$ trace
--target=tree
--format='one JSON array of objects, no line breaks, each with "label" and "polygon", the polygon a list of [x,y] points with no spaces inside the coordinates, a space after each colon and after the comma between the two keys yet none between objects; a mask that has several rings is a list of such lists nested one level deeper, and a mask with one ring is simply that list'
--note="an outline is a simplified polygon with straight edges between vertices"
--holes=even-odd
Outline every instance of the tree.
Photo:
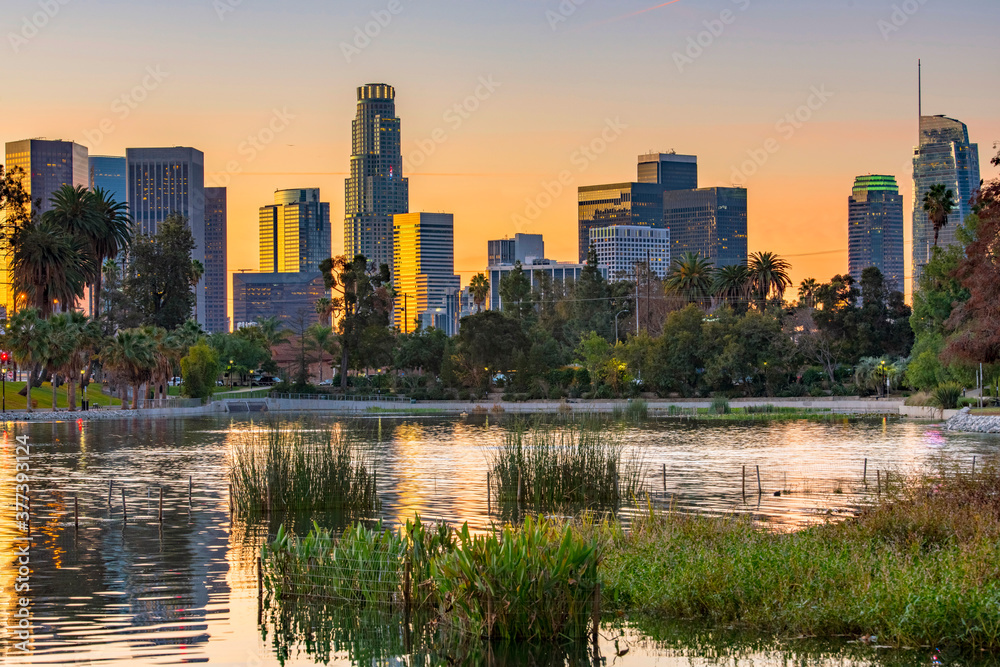
[{"label": "tree", "polygon": [[62,363],[53,368],[53,388],[56,384],[55,377],[56,372],[62,375],[67,385],[67,398],[70,411],[76,411],[76,388],[78,380],[81,384],[85,381],[82,373],[89,365],[90,357],[95,347],[99,346],[102,336],[98,323],[75,311],[53,315],[49,320],[50,336],[60,342],[65,352]]},{"label": "tree", "polygon": [[720,267],[716,272],[712,288],[712,293],[730,306],[736,306],[749,300],[751,285],[751,277],[747,267],[741,264]]},{"label": "tree", "polygon": [[[4,337],[4,343],[19,366],[28,369],[42,362],[44,355],[44,349],[47,327],[47,322],[41,318],[38,310],[33,308],[26,308],[14,313],[8,320],[8,329]],[[27,411],[32,412],[31,390],[34,372],[29,372],[26,385]]]},{"label": "tree", "polygon": [[949,189],[943,184],[936,184],[923,196],[923,207],[934,230],[934,237],[933,248],[938,247],[939,236],[940,232],[948,223],[950,213],[954,210],[956,203],[953,191]]},{"label": "tree", "polygon": [[[127,250],[131,244],[133,236],[132,220],[126,203],[116,201],[108,191],[98,187],[91,192],[91,203],[99,223],[99,231],[88,239],[90,244],[90,254],[98,266],[102,266],[110,260],[113,264],[115,258],[121,253]],[[100,309],[104,270],[97,272],[91,284],[94,309]]]},{"label": "tree", "polygon": [[780,302],[786,289],[792,284],[788,274],[791,268],[790,263],[771,252],[755,252],[750,255],[748,266],[753,292],[761,304],[772,298]]},{"label": "tree", "polygon": [[696,253],[687,252],[672,261],[665,280],[665,287],[668,294],[681,298],[684,303],[706,305],[710,296],[715,276],[715,270],[711,263]]},{"label": "tree", "polygon": [[91,264],[82,241],[60,227],[51,217],[38,222],[30,221],[17,228],[10,237],[12,246],[10,266],[13,290],[18,294],[24,294],[28,305],[38,309],[42,317],[47,317],[60,302],[65,309],[82,295]]},{"label": "tree", "polygon": [[500,279],[499,292],[501,300],[501,307],[504,313],[519,319],[525,318],[533,309],[531,298],[531,283],[529,278],[523,270],[521,263],[516,261],[512,270]]},{"label": "tree", "polygon": [[799,307],[814,308],[816,301],[816,292],[819,286],[817,282],[814,278],[808,278],[801,282],[798,290],[799,302]]},{"label": "tree", "polygon": [[132,245],[128,270],[124,288],[125,296],[135,307],[141,323],[153,325],[172,330],[190,318],[195,302],[192,285],[196,284],[191,254],[195,246],[193,235],[184,218],[178,215],[172,215],[159,225],[155,236],[140,235]]},{"label": "tree", "polygon": [[515,352],[528,346],[528,341],[518,321],[497,311],[488,310],[463,318],[457,340],[457,352],[460,363],[460,372],[466,385],[472,387],[487,387],[492,373],[511,371],[515,366]]},{"label": "tree", "polygon": [[[101,353],[100,358],[105,369],[109,371],[121,387],[131,386],[133,391],[132,409],[138,409],[141,386],[150,380],[156,366],[155,347],[154,341],[140,330],[131,329],[120,331],[108,341]],[[122,391],[122,409],[127,409],[128,405],[126,393]]]},{"label": "tree", "polygon": [[389,268],[385,263],[376,270],[370,270],[366,257],[359,255],[348,261],[345,255],[325,260],[320,267],[323,274],[326,287],[335,293],[331,303],[331,312],[340,316],[337,324],[341,347],[341,387],[347,389],[347,374],[352,357],[358,354],[363,344],[373,339],[371,332],[366,335],[365,330],[373,326],[387,329],[394,299]]},{"label": "tree", "polygon": [[216,381],[222,369],[218,354],[213,348],[204,342],[200,342],[190,348],[187,355],[181,359],[180,363],[185,393],[192,398],[199,398],[204,401],[211,397],[216,387]]},{"label": "tree", "polygon": [[311,326],[307,331],[310,346],[317,354],[319,369],[319,382],[323,381],[324,354],[335,354],[337,341],[335,332],[333,328],[318,323]]},{"label": "tree", "polygon": [[489,281],[483,273],[478,273],[472,279],[469,287],[473,297],[473,300],[477,308],[477,313],[482,312],[482,307],[485,304],[490,292],[490,285]]}]

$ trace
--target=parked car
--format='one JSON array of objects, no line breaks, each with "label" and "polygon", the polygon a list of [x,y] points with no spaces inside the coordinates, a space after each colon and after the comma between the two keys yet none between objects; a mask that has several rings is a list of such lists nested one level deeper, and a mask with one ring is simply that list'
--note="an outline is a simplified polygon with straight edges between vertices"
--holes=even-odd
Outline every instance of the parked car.
[{"label": "parked car", "polygon": [[177,376],[173,377],[167,382],[168,386],[178,386],[182,385],[183,382],[181,377],[175,377]]}]

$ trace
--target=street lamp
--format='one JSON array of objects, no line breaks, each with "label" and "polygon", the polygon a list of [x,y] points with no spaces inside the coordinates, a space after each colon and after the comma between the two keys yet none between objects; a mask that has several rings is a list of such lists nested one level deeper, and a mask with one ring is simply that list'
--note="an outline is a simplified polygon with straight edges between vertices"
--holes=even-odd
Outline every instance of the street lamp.
[{"label": "street lamp", "polygon": [[615,315],[615,339],[616,345],[619,340],[618,333],[618,319],[620,315],[629,312],[629,309],[624,309]]},{"label": "street lamp", "polygon": [[250,378],[250,388],[254,387],[254,379],[253,381],[254,374],[254,370],[250,370],[249,372]]},{"label": "street lamp", "polygon": [[230,359],[229,362],[229,368],[228,368],[230,379],[230,388],[232,391],[233,385],[233,375],[232,370],[234,362],[234,360]]},{"label": "street lamp", "polygon": [[87,401],[87,384],[85,381],[85,377],[86,369],[81,369],[81,374],[82,398],[83,410],[89,410],[89,405]]},{"label": "street lamp", "polygon": [[[10,360],[9,352],[3,351],[0,354],[0,374],[2,374],[2,411],[6,413],[5,398],[5,387],[7,375],[7,366]],[[30,400],[29,396],[28,400]]]}]

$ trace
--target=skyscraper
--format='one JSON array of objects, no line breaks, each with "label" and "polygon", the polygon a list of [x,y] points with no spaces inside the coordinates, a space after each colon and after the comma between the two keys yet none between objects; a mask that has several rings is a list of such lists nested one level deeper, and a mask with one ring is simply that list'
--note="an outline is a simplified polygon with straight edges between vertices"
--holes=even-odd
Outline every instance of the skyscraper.
[{"label": "skyscraper", "polygon": [[543,234],[527,234],[517,233],[513,239],[488,240],[488,266],[512,265],[517,261],[526,264],[535,259],[543,259],[545,255]]},{"label": "skyscraper", "polygon": [[315,305],[318,300],[331,295],[325,286],[323,273],[233,273],[234,310],[234,330],[259,323],[263,319],[276,317],[285,325],[296,325],[300,322],[330,324],[316,312]]},{"label": "skyscraper", "polygon": [[902,291],[904,287],[904,246],[903,198],[899,193],[895,177],[882,175],[857,176],[849,202],[849,273],[856,281],[860,281],[863,269],[874,266],[880,269],[891,288]]},{"label": "skyscraper", "polygon": [[940,232],[939,246],[946,247],[956,242],[955,230],[971,212],[971,202],[980,185],[980,171],[978,145],[970,142],[967,126],[959,121],[941,115],[920,117],[920,144],[914,149],[913,170],[914,187],[913,200],[913,271],[915,284],[930,256],[934,236],[932,226],[923,207],[923,198],[933,185],[942,184],[953,191],[957,206],[949,216],[948,223]]},{"label": "skyscraper", "polygon": [[579,259],[581,263],[586,261],[589,247],[591,230],[614,225],[664,227],[664,193],[673,190],[687,190],[697,188],[698,182],[697,157],[692,155],[678,155],[674,153],[651,153],[638,156],[637,172],[638,182],[578,187],[578,221]]},{"label": "skyscraper", "polygon": [[91,189],[100,188],[106,191],[119,203],[127,203],[127,162],[125,157],[109,156],[89,156],[89,175],[88,182]]},{"label": "skyscraper", "polygon": [[651,227],[618,225],[591,229],[591,244],[595,249],[599,265],[607,268],[609,276],[614,279],[635,274],[635,265],[649,263],[649,270],[660,278],[665,276],[671,261],[670,246],[670,230]]},{"label": "skyscraper", "polygon": [[394,216],[394,245],[393,280],[397,295],[394,308],[396,324],[402,332],[414,331],[417,322],[445,330],[450,335],[457,333],[458,293],[460,289],[460,277],[454,274],[454,220],[452,214],[436,213],[409,213]]},{"label": "skyscraper", "polygon": [[260,239],[260,271],[285,273],[320,272],[320,264],[331,256],[330,203],[320,202],[320,190],[316,188],[302,189],[279,190],[275,192],[273,205],[261,207],[259,211]]},{"label": "skyscraper", "polygon": [[227,277],[228,273],[227,256],[227,189],[223,187],[205,187],[205,237],[206,241],[205,254],[205,276],[206,330],[211,333],[224,333],[229,331],[229,320],[227,314]]},{"label": "skyscraper", "polygon": [[670,229],[671,241],[671,255],[675,259],[687,252],[697,253],[709,260],[717,267],[747,263],[748,257],[747,222],[747,189],[739,187],[716,187],[691,190],[668,191],[663,194],[663,213],[665,225]]},{"label": "skyscraper", "polygon": [[[34,211],[40,215],[52,208],[50,200],[53,194],[65,185],[89,187],[88,165],[88,149],[84,146],[67,141],[36,139],[30,139],[6,143],[6,167],[8,171],[19,166],[24,172],[23,187],[32,198]],[[14,299],[10,289],[9,256],[4,252],[0,257],[0,306],[6,307],[6,313],[13,313]]]},{"label": "skyscraper", "polygon": [[[207,299],[216,298],[206,294],[205,276],[218,268],[206,263],[206,196],[204,182],[204,156],[201,151],[188,147],[168,148],[130,148],[126,150],[129,207],[139,233],[155,236],[159,224],[172,214],[179,214],[186,218],[196,245],[191,257],[203,265],[205,273],[195,289],[196,303],[194,316],[198,323],[207,328]],[[220,298],[225,299],[225,290]]]},{"label": "skyscraper", "polygon": [[395,114],[395,92],[393,87],[385,84],[367,84],[357,89],[358,104],[356,117],[352,124],[351,176],[346,180],[344,244],[348,259],[360,253],[378,265],[383,263],[393,266],[393,215],[408,213],[408,180],[402,175],[400,120]]}]

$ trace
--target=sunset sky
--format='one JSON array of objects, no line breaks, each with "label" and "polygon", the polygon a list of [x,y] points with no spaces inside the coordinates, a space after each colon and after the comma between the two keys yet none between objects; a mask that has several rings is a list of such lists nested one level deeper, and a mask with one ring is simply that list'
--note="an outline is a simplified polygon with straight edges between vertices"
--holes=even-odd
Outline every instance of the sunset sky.
[{"label": "sunset sky", "polygon": [[[825,279],[847,270],[847,201],[855,175],[870,173],[896,174],[906,201],[908,276],[911,160],[917,133],[917,58],[924,61],[924,112],[963,120],[980,148],[984,179],[998,175],[988,161],[1000,136],[998,97],[1000,3],[995,0],[733,0],[653,2],[588,0],[380,0],[346,3],[311,0],[4,0],[2,142],[32,137],[76,140],[96,154],[123,155],[126,147],[188,145],[205,151],[207,184],[229,186],[229,269],[257,270],[257,210],[278,188],[319,187],[332,206],[334,252],[342,252],[344,190],[357,85],[379,81],[395,86],[410,181],[410,210],[455,213],[456,268],[466,281],[486,264],[486,240],[518,232],[544,232],[550,259],[576,259],[576,186],[634,180],[638,153],[671,150],[699,155],[701,186],[728,185],[737,179],[749,187],[749,250],[774,250],[794,262],[793,279]],[[546,188],[566,169],[572,173],[571,188]],[[798,113],[806,121],[778,125],[781,118]],[[593,144],[598,151],[584,157],[579,147]]]}]

